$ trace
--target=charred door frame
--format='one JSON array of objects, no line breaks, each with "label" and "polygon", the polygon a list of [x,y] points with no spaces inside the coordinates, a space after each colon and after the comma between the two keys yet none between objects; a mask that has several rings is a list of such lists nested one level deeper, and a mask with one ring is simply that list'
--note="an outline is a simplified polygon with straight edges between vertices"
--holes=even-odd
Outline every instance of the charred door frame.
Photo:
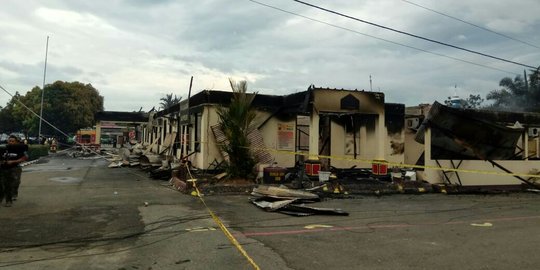
[{"label": "charred door frame", "polygon": [[[350,121],[350,130],[352,130],[354,147],[353,152],[354,159],[356,159],[360,154],[358,150],[357,139],[359,139],[360,134],[360,130],[362,120],[366,114],[358,113],[359,112],[347,113],[319,112],[319,147],[318,152],[319,156],[332,156],[332,131],[331,127],[332,121],[342,127],[345,133],[347,133],[347,124],[343,122],[343,117],[347,117],[346,121]],[[331,166],[331,158],[323,157],[320,158],[321,164],[323,170],[329,170]]]},{"label": "charred door frame", "polygon": [[[299,116],[296,116],[295,125],[295,152],[298,153],[305,152],[309,152],[309,135],[310,137],[309,129],[309,125],[303,124],[299,124],[298,117],[301,115],[297,115]],[[299,154],[295,154],[295,162],[299,162],[301,159],[303,162],[303,155]],[[307,145],[303,145],[302,143],[302,139],[305,135],[307,138]]]},{"label": "charred door frame", "polygon": [[[330,156],[332,152],[331,149],[331,126],[332,120],[331,115],[327,114],[319,114],[319,147],[318,152],[319,156]],[[319,160],[321,163],[321,169],[327,171],[329,170],[331,165],[330,162],[330,158],[324,157],[320,157]]]}]

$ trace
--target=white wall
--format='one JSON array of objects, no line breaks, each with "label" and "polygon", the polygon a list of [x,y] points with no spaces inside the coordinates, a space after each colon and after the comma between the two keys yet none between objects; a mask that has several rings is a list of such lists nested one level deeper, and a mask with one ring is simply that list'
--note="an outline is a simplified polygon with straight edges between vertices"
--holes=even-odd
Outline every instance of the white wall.
[{"label": "white wall", "polygon": [[404,136],[405,146],[404,163],[407,165],[415,165],[418,160],[421,156],[424,151],[424,145],[419,143],[415,141],[416,131],[406,128],[405,127]]},{"label": "white wall", "polygon": [[[477,160],[464,160],[458,169],[465,171],[463,172],[458,172],[462,185],[466,186],[487,185],[521,185],[523,182],[513,176],[494,166],[487,161]],[[518,174],[535,174],[540,171],[540,161],[536,160],[497,160],[496,162],[513,173]],[[425,169],[426,180],[431,183],[443,183],[445,180],[444,176],[441,170],[429,169]],[[446,173],[453,184],[458,184],[458,179],[456,173]],[[442,167],[447,168],[452,168],[452,163],[448,160],[438,160]],[[427,165],[434,168],[438,167],[435,161],[429,160]],[[454,163],[456,167],[460,160],[455,160]],[[523,177],[521,178],[528,179],[528,177]]]},{"label": "white wall", "polygon": [[[201,151],[192,155],[189,159],[195,167],[203,169],[208,169],[209,165],[215,160],[222,161],[223,157],[210,126],[217,125],[219,121],[215,106],[205,106],[203,111],[201,135]],[[286,167],[294,166],[295,157],[293,153],[294,149],[287,151],[278,151],[278,124],[280,123],[291,124],[296,130],[294,118],[293,120],[283,122],[275,118],[270,118],[260,130],[262,134],[265,145],[269,152],[274,158],[278,165]],[[269,117],[271,113],[265,112],[258,112],[257,117],[255,121],[257,126]]]},{"label": "white wall", "polygon": [[[291,119],[287,121],[282,121],[274,117],[266,122],[260,129],[262,134],[265,145],[269,150],[268,151],[274,159],[278,166],[285,167],[293,167],[295,162],[295,154],[294,154],[296,143],[296,119]],[[292,142],[292,147],[286,147],[284,148],[279,146],[279,139],[278,126],[282,124],[293,128],[292,135],[293,135]],[[267,119],[271,114],[267,112],[258,112],[258,120],[263,121]]]},{"label": "white wall", "polygon": [[[386,150],[385,156],[385,160],[391,163],[403,164],[405,161],[405,155],[404,150],[406,146],[405,143],[405,130],[402,130],[402,132],[398,134],[388,135],[386,137],[386,143],[385,152]],[[396,149],[392,148],[392,144],[394,144],[396,148]],[[397,148],[402,147],[403,151],[401,151]]]}]

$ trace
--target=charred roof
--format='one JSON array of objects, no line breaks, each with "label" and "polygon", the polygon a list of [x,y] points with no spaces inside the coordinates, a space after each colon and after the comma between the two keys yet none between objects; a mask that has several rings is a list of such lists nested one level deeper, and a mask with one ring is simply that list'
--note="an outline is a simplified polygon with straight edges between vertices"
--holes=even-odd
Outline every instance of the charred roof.
[{"label": "charred roof", "polygon": [[[368,92],[356,89],[352,90],[316,87],[312,85],[305,91],[284,95],[276,95],[256,94],[251,106],[260,110],[269,111],[277,115],[310,114],[313,100],[313,91],[320,90],[343,91],[359,91],[364,92],[370,95],[375,99],[384,100],[384,94],[380,92]],[[164,110],[160,111],[156,114],[157,117],[173,113],[178,112],[189,105],[190,109],[210,104],[219,105],[228,105],[233,97],[233,92],[229,91],[215,90],[203,90],[195,94],[188,99],[183,100],[182,102]]]},{"label": "charred roof", "polygon": [[[290,109],[294,107],[295,112],[300,108],[305,108],[307,103],[305,100],[306,92],[302,92],[284,96],[260,94],[256,94],[252,104],[252,106],[261,110],[272,111],[276,111],[282,108]],[[188,100],[187,99],[165,110],[158,112],[156,116],[161,116],[180,111],[180,107],[187,106],[188,102],[190,107],[195,107],[208,104],[225,105],[229,104],[233,97],[233,93],[228,91],[212,90],[204,90],[194,95]]]},{"label": "charred roof", "polygon": [[450,111],[466,118],[471,118],[493,122],[502,124],[506,124],[510,125],[518,122],[525,125],[540,126],[540,113],[524,112],[518,112],[496,111],[477,109],[454,108],[443,105],[435,101],[434,105],[437,104],[437,106],[444,106],[444,110]]}]

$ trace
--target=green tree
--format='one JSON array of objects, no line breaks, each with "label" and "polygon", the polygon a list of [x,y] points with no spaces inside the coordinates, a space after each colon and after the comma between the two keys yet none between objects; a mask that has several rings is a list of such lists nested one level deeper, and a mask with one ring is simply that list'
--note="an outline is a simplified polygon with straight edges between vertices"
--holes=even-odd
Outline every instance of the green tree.
[{"label": "green tree", "polygon": [[7,103],[5,107],[0,107],[0,132],[6,133],[19,132],[24,130],[22,123],[19,119],[16,119],[13,113],[17,98],[19,97],[18,91],[11,100]]},{"label": "green tree", "polygon": [[501,89],[490,91],[486,97],[487,100],[492,100],[493,102],[490,109],[521,111],[531,111],[536,112],[540,111],[540,95],[539,74],[539,70],[537,69],[532,71],[528,78],[525,70],[523,78],[519,75],[512,79],[508,77],[502,78],[499,84]]},{"label": "green tree", "polygon": [[160,100],[160,108],[165,109],[166,109],[180,103],[181,99],[181,97],[178,97],[172,93],[170,94],[166,94],[164,98],[163,96]]},{"label": "green tree", "polygon": [[481,108],[484,101],[483,97],[482,99],[479,93],[476,95],[470,94],[468,98],[465,101],[465,106],[466,108],[477,109]]},{"label": "green tree", "polygon": [[530,94],[530,96],[534,102],[533,102],[532,106],[537,109],[534,111],[539,111],[540,109],[540,65],[537,69],[532,71],[530,76],[529,77],[528,86]]},{"label": "green tree", "polygon": [[222,150],[228,154],[229,159],[227,167],[227,172],[230,178],[236,178],[238,177],[246,179],[251,175],[256,162],[250,150],[250,143],[248,137],[251,132],[254,128],[252,124],[256,117],[256,112],[252,109],[251,104],[257,93],[247,94],[247,81],[236,82],[231,79],[229,79],[233,94],[231,101],[228,107],[222,106],[217,108],[217,112],[219,117],[219,125],[229,143],[221,146]]},{"label": "green tree", "polygon": [[23,127],[22,130],[27,136],[30,134],[36,134],[37,136],[38,130],[39,118],[33,114],[30,110],[31,110],[39,114],[40,110],[41,93],[41,89],[38,87],[34,87],[31,91],[27,92],[25,96],[15,95],[13,98],[14,101],[12,114],[15,121],[17,121]]},{"label": "green tree", "polygon": [[[95,122],[94,117],[95,113],[103,110],[103,98],[95,88],[90,84],[83,84],[79,82],[70,82],[56,81],[55,83],[46,85],[43,100],[43,118],[60,130],[65,133],[71,133],[81,128],[93,126]],[[14,103],[13,116],[21,122],[28,134],[38,134],[40,118],[18,103]],[[35,87],[24,96],[19,97],[20,101],[37,114],[40,114],[42,89]],[[62,136],[62,133],[58,131],[44,122],[42,122],[42,134],[49,135]]]}]

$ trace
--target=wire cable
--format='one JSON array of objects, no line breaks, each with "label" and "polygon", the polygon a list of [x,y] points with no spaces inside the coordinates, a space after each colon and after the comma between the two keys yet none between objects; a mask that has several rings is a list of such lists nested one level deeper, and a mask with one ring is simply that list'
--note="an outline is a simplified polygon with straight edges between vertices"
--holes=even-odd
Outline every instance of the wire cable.
[{"label": "wire cable", "polygon": [[[35,248],[40,248],[46,251],[51,251],[55,249],[72,249],[71,253],[66,253],[48,257],[34,258],[25,260],[3,261],[0,264],[0,268],[33,263],[37,262],[86,257],[98,256],[113,253],[118,253],[150,246],[164,241],[168,241],[177,236],[189,232],[189,230],[180,228],[174,229],[174,227],[192,221],[206,219],[210,216],[203,214],[178,217],[172,216],[168,218],[151,222],[144,226],[156,226],[152,228],[149,228],[139,232],[117,233],[133,227],[129,226],[124,228],[120,228],[116,231],[110,232],[101,236],[91,236],[32,244],[13,245],[0,247],[0,253],[7,253],[19,250],[23,250]],[[111,244],[120,241],[143,237],[157,237],[162,235],[166,236],[147,243],[127,247],[116,250],[103,252],[99,251],[86,254],[79,254],[86,250],[91,251]],[[173,229],[170,231],[160,231],[165,229]]]},{"label": "wire cable", "polygon": [[8,91],[2,86],[0,84],[0,89],[1,89],[14,99],[21,105],[31,113],[36,116],[41,120],[50,126],[54,129],[67,137],[69,137],[68,135],[43,118],[31,109],[28,107],[14,95],[12,94]]},{"label": "wire cable", "polygon": [[307,6],[327,12],[336,15],[367,24],[388,30],[394,32],[409,36],[426,41],[449,47],[460,50],[479,55],[486,57],[521,66],[533,69],[536,69],[536,67],[529,65],[521,63],[498,57],[488,54],[468,49],[458,46],[447,43],[424,37],[403,31],[371,22],[364,20],[322,7],[302,1],[298,0],[291,0],[293,1]]},{"label": "wire cable", "polygon": [[506,38],[526,45],[540,49],[540,46],[537,46],[528,42],[520,40],[516,38],[497,32],[481,26],[450,15],[444,13],[427,7],[421,5],[410,1],[405,0],[401,0],[407,3],[424,9],[443,16],[453,19],[480,29]]},{"label": "wire cable", "polygon": [[[134,226],[127,226],[119,228],[115,231],[109,232],[101,236],[86,236],[47,242],[43,242],[31,244],[7,245],[0,245],[0,253],[6,252],[5,250],[11,251],[15,249],[26,249],[64,244],[80,244],[81,247],[90,243],[103,242],[118,240],[124,240],[144,235],[152,235],[152,233],[164,234],[157,232],[158,230],[171,228],[174,226],[186,223],[192,221],[207,219],[211,216],[204,214],[194,214],[189,216],[177,217],[171,216],[165,219],[150,222],[145,224],[146,227],[155,226],[154,228],[149,228],[139,232],[135,232],[123,233],[123,232],[134,228]],[[13,241],[14,239],[4,236],[0,238],[0,239],[5,240],[7,239]],[[166,233],[173,233],[171,232],[163,232]]]},{"label": "wire cable", "polygon": [[253,0],[248,0],[248,1],[276,10],[296,16],[319,23],[329,26],[361,35],[400,46],[415,50],[434,55],[473,65],[485,68],[502,72],[514,75],[519,75],[518,73],[512,72],[505,70],[488,66],[470,61],[446,55],[438,53],[433,52],[408,45],[389,40],[360,32],[352,29],[330,23],[316,19],[303,15],[282,9],[277,7]]}]

